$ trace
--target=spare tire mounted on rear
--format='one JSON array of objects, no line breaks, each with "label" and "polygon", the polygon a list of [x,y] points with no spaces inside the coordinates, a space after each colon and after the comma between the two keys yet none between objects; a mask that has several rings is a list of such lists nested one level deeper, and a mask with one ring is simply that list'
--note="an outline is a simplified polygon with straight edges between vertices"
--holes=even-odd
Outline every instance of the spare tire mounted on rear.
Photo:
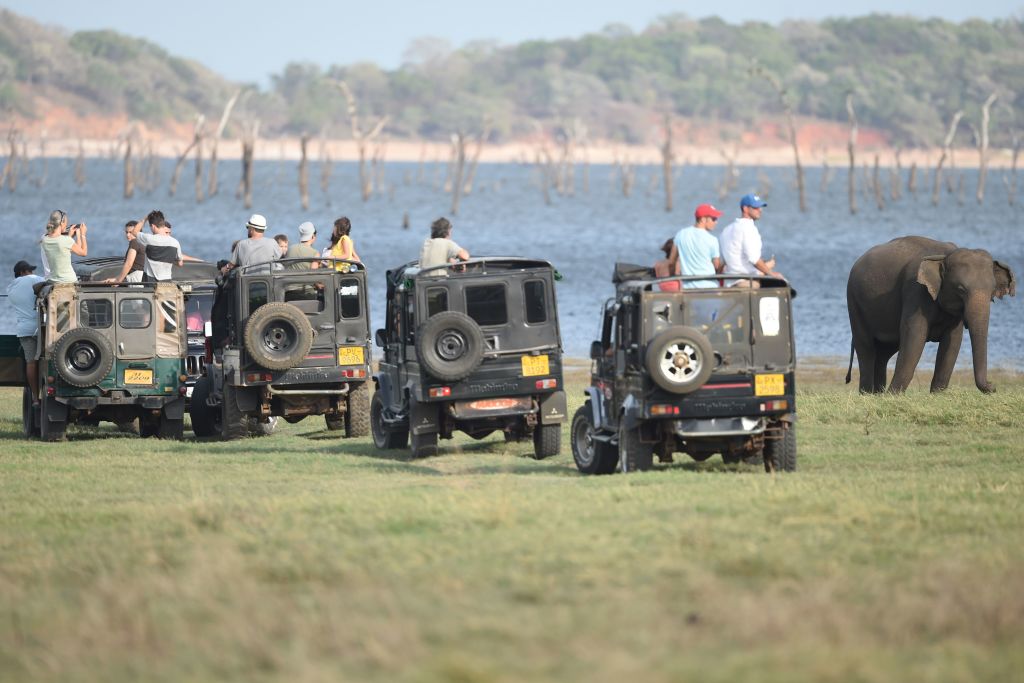
[{"label": "spare tire mounted on rear", "polygon": [[476,322],[466,314],[455,311],[445,311],[431,317],[418,328],[416,336],[416,347],[418,360],[431,375],[443,381],[456,381],[466,378],[479,366],[483,359],[485,342],[482,330]]},{"label": "spare tire mounted on rear", "polygon": [[314,335],[313,330],[305,314],[292,304],[280,302],[272,302],[263,305],[250,316],[244,331],[244,344],[246,350],[257,364],[269,370],[286,370],[297,366],[310,351]]}]

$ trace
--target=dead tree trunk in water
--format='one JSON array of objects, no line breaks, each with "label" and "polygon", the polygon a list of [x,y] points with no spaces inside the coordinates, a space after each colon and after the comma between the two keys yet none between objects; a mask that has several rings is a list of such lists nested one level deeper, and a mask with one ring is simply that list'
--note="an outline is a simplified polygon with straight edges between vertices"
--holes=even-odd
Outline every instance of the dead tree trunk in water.
[{"label": "dead tree trunk in water", "polygon": [[170,196],[174,196],[176,192],[177,186],[180,176],[181,170],[191,150],[198,144],[201,139],[205,122],[205,115],[198,115],[194,127],[194,132],[192,140],[179,157],[176,163],[172,176],[169,192]]},{"label": "dead tree trunk in water", "polygon": [[1020,148],[1020,139],[1017,132],[1011,133],[1012,149],[1011,165],[1009,175],[1004,172],[1002,179],[1007,190],[1008,202],[1011,207],[1015,205],[1015,198],[1017,187],[1017,171]]},{"label": "dead tree trunk in water", "polygon": [[670,116],[667,112],[664,116],[664,141],[661,147],[662,163],[662,169],[665,197],[665,212],[672,212],[673,208],[673,197],[672,166],[674,155],[672,131],[672,121]]},{"label": "dead tree trunk in water", "polygon": [[126,200],[132,198],[134,194],[134,186],[135,182],[132,155],[133,143],[131,134],[126,139],[123,167],[124,178],[123,181],[123,196]]},{"label": "dead tree trunk in water", "polygon": [[752,74],[763,76],[775,89],[786,118],[789,137],[793,150],[800,211],[806,213],[807,209],[804,173],[800,158],[796,128],[793,113],[786,90],[779,79],[760,65],[755,60],[751,68]]},{"label": "dead tree trunk in water", "polygon": [[451,135],[453,154],[454,156],[451,189],[452,194],[451,215],[457,215],[463,186],[463,175],[465,163],[465,150],[466,134],[461,130]]},{"label": "dead tree trunk in water", "polygon": [[84,143],[80,138],[79,140],[78,154],[75,161],[73,174],[75,183],[79,187],[83,187],[86,181],[86,177],[84,163]]},{"label": "dead tree trunk in water", "polygon": [[17,187],[17,178],[18,150],[17,146],[18,130],[12,127],[8,132],[9,154],[1,176],[0,174],[0,188],[6,183],[8,190],[13,193]]},{"label": "dead tree trunk in water", "polygon": [[916,200],[917,192],[917,166],[916,161],[912,163],[909,173],[907,189]]},{"label": "dead tree trunk in water", "polygon": [[218,148],[219,142],[222,137],[230,116],[232,110],[241,95],[241,91],[237,91],[229,100],[225,106],[219,123],[212,140],[207,195],[211,197],[215,196],[218,191]]},{"label": "dead tree trunk in water", "polygon": [[874,161],[872,177],[872,183],[876,204],[879,210],[884,210],[885,205],[880,177],[880,156],[876,153],[874,157]]},{"label": "dead tree trunk in water", "polygon": [[242,172],[236,197],[240,195],[244,197],[244,205],[247,210],[252,207],[253,168],[254,148],[260,125],[259,121],[255,120],[245,126],[242,139]]},{"label": "dead tree trunk in water", "polygon": [[298,167],[298,181],[301,205],[304,210],[308,209],[309,203],[308,180],[308,145],[309,135],[304,132],[300,137],[300,161]]},{"label": "dead tree trunk in water", "polygon": [[978,181],[976,193],[976,199],[978,204],[983,204],[984,198],[988,167],[988,157],[990,113],[991,107],[998,97],[996,93],[992,93],[985,101],[982,107],[981,114],[981,124],[978,139],[979,162],[978,177]]},{"label": "dead tree trunk in water", "polygon": [[946,136],[944,140],[941,154],[935,168],[933,180],[932,204],[937,206],[939,199],[939,194],[941,185],[943,164],[950,154],[950,149],[960,121],[963,116],[963,110],[958,110],[953,116]]},{"label": "dead tree trunk in water", "polygon": [[320,186],[325,198],[327,204],[330,205],[330,182],[333,171],[333,163],[328,143],[326,137],[326,128],[321,135],[319,159],[320,163]]},{"label": "dead tree trunk in water", "polygon": [[855,151],[858,133],[858,125],[853,104],[853,94],[848,92],[846,100],[846,106],[850,127],[850,134],[848,144],[849,167],[848,178],[848,195],[850,214],[857,214]]},{"label": "dead tree trunk in water", "polygon": [[889,172],[890,198],[893,202],[898,201],[901,197],[901,176],[902,168],[900,159],[902,150],[898,147],[894,153],[894,167],[890,168]]},{"label": "dead tree trunk in water", "polygon": [[356,141],[359,158],[360,189],[362,200],[367,201],[373,190],[373,176],[367,172],[366,163],[366,148],[367,142],[377,137],[383,129],[388,120],[387,116],[381,118],[371,129],[367,134],[363,132],[359,121],[357,103],[353,94],[345,81],[340,81],[335,84],[342,92],[346,100],[348,113],[353,137]]},{"label": "dead tree trunk in water", "polygon": [[489,137],[491,127],[490,120],[485,117],[482,123],[482,127],[480,132],[476,138],[476,143],[466,176],[463,189],[463,193],[467,195],[471,194],[475,180],[475,177],[482,152],[483,145]]}]

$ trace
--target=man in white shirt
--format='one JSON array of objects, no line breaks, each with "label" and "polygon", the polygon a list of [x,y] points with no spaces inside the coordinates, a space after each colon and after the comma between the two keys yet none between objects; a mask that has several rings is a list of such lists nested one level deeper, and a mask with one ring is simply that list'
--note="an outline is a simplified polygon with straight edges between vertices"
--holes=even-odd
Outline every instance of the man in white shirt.
[{"label": "man in white shirt", "polygon": [[724,272],[728,274],[738,274],[758,276],[762,275],[783,278],[782,274],[774,271],[775,263],[774,257],[766,261],[762,257],[762,240],[756,224],[767,204],[756,194],[751,193],[743,196],[740,201],[741,216],[723,230],[720,240],[721,256],[725,263]]},{"label": "man in white shirt", "polygon": [[16,314],[16,333],[24,353],[26,364],[26,376],[32,399],[33,406],[39,403],[38,391],[38,363],[37,359],[38,315],[36,308],[36,293],[33,286],[44,281],[44,278],[34,275],[35,267],[23,260],[14,265],[15,278],[8,286],[7,291],[8,299],[14,307]]},{"label": "man in white shirt", "polygon": [[[470,256],[468,252],[450,239],[452,225],[448,220],[442,217],[434,221],[431,226],[431,236],[425,240],[420,250],[419,266],[421,270],[456,262],[468,260]],[[443,275],[445,271],[435,271],[433,275]]]}]

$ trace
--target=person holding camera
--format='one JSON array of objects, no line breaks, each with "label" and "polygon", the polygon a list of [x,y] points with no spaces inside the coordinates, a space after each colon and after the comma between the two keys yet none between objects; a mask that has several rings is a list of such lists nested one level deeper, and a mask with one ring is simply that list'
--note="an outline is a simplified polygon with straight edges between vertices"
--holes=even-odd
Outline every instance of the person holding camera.
[{"label": "person holding camera", "polygon": [[46,228],[46,235],[40,240],[41,254],[46,279],[51,282],[76,282],[78,279],[71,262],[71,253],[85,257],[88,251],[86,235],[88,227],[83,223],[69,225],[66,211],[54,210],[50,215]]}]

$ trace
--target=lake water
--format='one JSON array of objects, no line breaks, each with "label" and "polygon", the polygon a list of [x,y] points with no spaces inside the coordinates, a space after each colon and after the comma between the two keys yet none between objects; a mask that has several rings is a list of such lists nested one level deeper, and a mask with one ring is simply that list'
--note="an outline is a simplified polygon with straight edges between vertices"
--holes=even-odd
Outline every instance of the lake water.
[{"label": "lake water", "polygon": [[[597,330],[600,306],[612,292],[610,277],[615,260],[649,264],[660,256],[659,246],[679,228],[692,222],[692,210],[699,202],[712,201],[725,212],[720,227],[736,215],[739,196],[770,183],[769,204],[759,224],[767,255],[776,254],[778,268],[800,293],[794,304],[798,356],[846,363],[851,345],[844,290],[850,266],[868,247],[903,235],[918,234],[986,250],[1012,268],[1019,279],[1024,273],[1024,225],[1008,202],[1000,170],[990,175],[986,202],[980,207],[974,200],[976,172],[963,170],[963,199],[943,191],[938,206],[933,206],[926,174],[919,174],[919,196],[905,195],[880,211],[867,193],[858,194],[859,214],[849,215],[845,170],[837,171],[823,192],[820,168],[807,169],[808,212],[799,212],[792,169],[740,168],[737,187],[719,202],[716,189],[725,174],[722,167],[689,166],[676,170],[675,212],[666,214],[659,169],[639,166],[631,198],[623,197],[613,166],[590,166],[587,192],[582,167],[577,167],[575,196],[551,195],[552,205],[545,204],[535,167],[510,164],[481,165],[473,193],[463,198],[458,216],[450,216],[450,197],[439,188],[445,170],[438,164],[387,163],[384,190],[364,203],[359,198],[355,163],[335,163],[328,194],[321,192],[319,163],[310,164],[310,209],[300,208],[295,161],[264,161],[255,163],[254,206],[250,212],[234,194],[240,162],[220,162],[221,193],[199,204],[195,202],[192,161],[184,167],[176,198],[167,193],[174,162],[162,162],[160,189],[122,199],[121,162],[107,159],[88,160],[84,187],[73,183],[73,159],[50,159],[45,184],[40,187],[21,177],[16,193],[0,190],[0,268],[8,278],[17,259],[39,264],[37,242],[52,208],[65,209],[73,222],[87,222],[90,256],[124,254],[123,224],[157,207],[165,213],[186,253],[213,261],[227,257],[233,240],[245,237],[244,225],[251,212],[263,213],[269,221],[268,236],[283,232],[295,241],[299,223],[311,219],[318,229],[317,247],[324,247],[336,216],[350,216],[356,248],[370,271],[374,326],[384,317],[384,270],[416,258],[433,218],[449,215],[455,228],[452,237],[474,255],[521,255],[549,259],[564,276],[557,292],[564,346],[569,356],[584,357]],[[1024,295],[994,302],[990,327],[990,366],[1024,369]],[[0,304],[0,332],[14,329],[11,308]],[[970,368],[970,344],[966,334],[958,365]],[[933,362],[936,344],[929,344],[922,365]],[[33,161],[33,174],[41,175],[42,161]],[[407,212],[411,228],[401,227]]]}]

